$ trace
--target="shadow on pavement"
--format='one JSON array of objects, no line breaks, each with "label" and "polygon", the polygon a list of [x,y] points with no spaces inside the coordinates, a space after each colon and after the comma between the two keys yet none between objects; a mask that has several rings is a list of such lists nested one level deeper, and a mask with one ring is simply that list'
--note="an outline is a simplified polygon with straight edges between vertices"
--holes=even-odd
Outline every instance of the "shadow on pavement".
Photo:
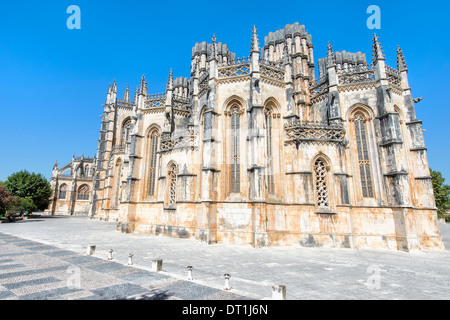
[{"label": "shadow on pavement", "polygon": [[123,299],[121,300],[168,300],[171,296],[166,293],[166,291],[163,291],[154,289],[150,291],[150,292],[136,296],[130,297]]}]

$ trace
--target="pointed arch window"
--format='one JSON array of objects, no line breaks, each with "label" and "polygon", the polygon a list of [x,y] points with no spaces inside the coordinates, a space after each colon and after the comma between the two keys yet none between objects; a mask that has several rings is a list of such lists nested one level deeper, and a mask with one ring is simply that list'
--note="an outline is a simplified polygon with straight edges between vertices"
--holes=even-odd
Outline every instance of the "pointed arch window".
[{"label": "pointed arch window", "polygon": [[328,187],[328,175],[327,168],[326,164],[324,160],[319,158],[315,161],[314,166],[316,194],[316,203],[319,209],[330,209],[330,205]]},{"label": "pointed arch window", "polygon": [[86,185],[82,185],[78,190],[77,200],[89,200],[89,196],[90,190],[89,186],[85,184]]},{"label": "pointed arch window", "polygon": [[367,138],[367,128],[366,124],[367,120],[363,113],[357,113],[354,118],[355,130],[356,142],[358,155],[358,159],[360,175],[363,197],[368,198],[373,198],[373,187],[371,173],[371,167],[370,163],[368,147]]},{"label": "pointed arch window", "polygon": [[230,115],[231,115],[231,175],[230,179],[231,185],[231,193],[240,193],[240,110],[238,106],[232,107]]},{"label": "pointed arch window", "polygon": [[273,141],[272,130],[272,124],[273,126],[272,119],[273,114],[271,108],[265,108],[266,135],[266,144],[267,166],[267,170],[266,174],[267,178],[267,186],[269,194],[274,194],[274,180],[273,159],[273,146],[272,139]]},{"label": "pointed arch window", "polygon": [[62,184],[64,185],[61,185],[59,192],[59,199],[63,200],[64,199],[66,198],[67,189],[67,185],[66,184]]},{"label": "pointed arch window", "polygon": [[156,178],[157,156],[159,140],[159,133],[157,130],[153,130],[149,135],[149,152],[150,150],[149,158],[149,178],[148,193],[150,196],[154,196],[155,194]]},{"label": "pointed arch window", "polygon": [[85,168],[84,172],[84,176],[87,177],[89,177],[89,167],[88,164]]},{"label": "pointed arch window", "polygon": [[130,141],[131,120],[132,119],[127,119],[124,123],[122,129],[122,136],[121,145],[124,146],[125,146],[126,143]]}]

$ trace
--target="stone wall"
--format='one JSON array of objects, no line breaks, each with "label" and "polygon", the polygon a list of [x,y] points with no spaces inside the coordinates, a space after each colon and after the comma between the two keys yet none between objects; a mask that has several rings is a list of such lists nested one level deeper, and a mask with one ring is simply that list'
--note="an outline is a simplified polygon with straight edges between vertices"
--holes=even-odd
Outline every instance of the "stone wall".
[{"label": "stone wall", "polygon": [[[192,237],[208,243],[233,243],[260,247],[278,245],[324,246],[346,248],[381,248],[397,250],[443,249],[437,225],[436,212],[420,120],[415,119],[414,106],[405,69],[396,70],[386,66],[378,39],[374,38],[373,64],[369,65],[361,53],[334,52],[330,43],[326,59],[319,59],[319,79],[315,79],[312,39],[303,26],[295,24],[268,35],[264,47],[260,49],[257,33],[253,30],[250,56],[238,59],[222,43],[203,43],[195,45],[191,59],[191,78],[174,78],[171,70],[165,94],[149,95],[144,76],[132,102],[126,89],[123,100],[117,100],[115,83],[109,90],[103,116],[97,158],[97,183],[91,214],[98,218],[118,221],[118,230],[131,233],[149,233],[179,237]],[[123,141],[125,123],[130,123],[127,139]],[[158,140],[157,148],[151,147],[154,135]],[[148,185],[154,180],[154,193]]]}]

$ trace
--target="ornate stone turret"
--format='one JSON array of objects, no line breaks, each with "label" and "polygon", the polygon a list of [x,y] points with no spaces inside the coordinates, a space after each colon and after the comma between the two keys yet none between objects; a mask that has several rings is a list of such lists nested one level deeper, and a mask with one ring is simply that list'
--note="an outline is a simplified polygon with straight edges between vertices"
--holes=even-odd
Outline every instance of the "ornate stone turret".
[{"label": "ornate stone turret", "polygon": [[328,75],[329,87],[333,87],[337,85],[338,79],[337,81],[336,66],[336,60],[331,43],[329,41],[327,48],[327,59],[326,57],[327,65],[327,71]]},{"label": "ornate stone turret", "polygon": [[148,94],[147,83],[145,77],[145,75],[142,75],[138,93],[137,98],[137,103],[135,102],[136,105],[138,110],[144,108],[145,99],[147,98]]},{"label": "ornate stone turret", "polygon": [[[337,73],[344,74],[355,73],[367,70],[368,64],[366,60],[366,55],[360,52],[353,53],[345,51],[337,52],[339,51],[334,52],[332,48],[328,48],[327,58],[322,58],[318,60],[319,79],[327,75],[327,71],[328,67],[335,65]],[[331,46],[331,44],[328,45]]]},{"label": "ornate stone turret", "polygon": [[372,51],[373,62],[375,63],[380,60],[385,60],[384,51],[383,53],[382,47],[378,40],[379,38],[375,33],[374,36],[373,41],[374,43],[372,47],[373,48]]},{"label": "ornate stone turret", "polygon": [[328,124],[336,122],[339,123],[343,120],[341,116],[340,99],[338,91],[338,86],[339,82],[337,74],[336,65],[336,56],[333,51],[331,43],[328,43],[327,60],[328,88],[329,92],[328,94],[327,109],[327,115],[326,119]]},{"label": "ornate stone turret", "polygon": [[174,125],[173,104],[173,75],[172,68],[169,73],[169,76],[168,81],[166,87],[166,91],[165,112],[165,119],[163,131],[166,133],[172,133],[174,129]]},{"label": "ornate stone turret", "polygon": [[210,47],[210,53],[207,60],[209,68],[209,77],[210,79],[217,78],[218,68],[218,61],[216,37],[214,33],[212,40],[212,43]]},{"label": "ornate stone turret", "polygon": [[107,90],[107,95],[106,99],[105,104],[109,104],[111,99],[111,84],[109,84],[108,91]]},{"label": "ornate stone turret", "polygon": [[139,95],[146,96],[148,95],[147,82],[145,76],[146,75],[142,75],[140,84],[139,89]]},{"label": "ornate stone turret", "polygon": [[180,96],[186,98],[188,98],[190,93],[189,90],[189,79],[184,77],[178,77],[173,80],[173,95],[176,96]]},{"label": "ornate stone turret", "polygon": [[191,76],[195,76],[196,69],[198,66],[200,77],[203,72],[208,71],[208,62],[211,58],[216,59],[218,64],[228,64],[233,63],[236,59],[236,54],[229,51],[228,46],[219,42],[214,44],[214,50],[213,47],[213,43],[209,44],[205,41],[200,43],[196,43],[192,50],[191,63]]},{"label": "ornate stone turret", "polygon": [[256,26],[254,26],[252,32],[251,48],[250,55],[251,60],[250,65],[250,71],[252,79],[251,84],[252,82],[252,99],[251,108],[255,106],[262,106],[260,87],[260,57],[259,44]]},{"label": "ornate stone turret", "polygon": [[386,70],[385,57],[380,43],[378,40],[378,35],[374,34],[372,50],[372,58],[375,71],[375,80],[380,81],[378,80],[382,81],[382,85],[387,85],[387,79]]},{"label": "ornate stone turret", "polygon": [[127,84],[124,94],[123,99],[124,102],[130,102],[130,98],[129,85]]},{"label": "ornate stone turret", "polygon": [[406,64],[404,55],[400,46],[398,46],[397,53],[397,69],[400,71],[407,71],[407,66]]},{"label": "ornate stone turret", "polygon": [[397,53],[397,70],[400,72],[402,80],[402,88],[405,90],[410,91],[408,79],[408,71],[404,55],[400,46],[398,46]]},{"label": "ornate stone turret", "polygon": [[327,63],[328,67],[332,67],[335,63],[335,57],[331,43],[332,42],[328,42],[327,51]]},{"label": "ornate stone turret", "polygon": [[115,81],[114,79],[113,84],[111,90],[111,94],[110,103],[115,103],[117,99],[117,86]]},{"label": "ornate stone turret", "polygon": [[139,87],[136,87],[134,96],[133,101],[133,110],[135,113],[138,109],[138,103],[139,91]]},{"label": "ornate stone turret", "polygon": [[259,53],[260,51],[259,45],[259,41],[257,33],[257,29],[255,25],[254,26],[252,32],[251,50],[251,53],[255,52]]}]

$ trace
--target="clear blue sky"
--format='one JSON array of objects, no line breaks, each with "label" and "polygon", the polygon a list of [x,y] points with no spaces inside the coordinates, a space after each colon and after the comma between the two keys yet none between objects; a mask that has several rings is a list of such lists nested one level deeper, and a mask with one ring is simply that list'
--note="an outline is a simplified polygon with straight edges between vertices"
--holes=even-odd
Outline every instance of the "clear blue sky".
[{"label": "clear blue sky", "polygon": [[[150,93],[164,92],[170,68],[174,70],[174,76],[189,76],[191,50],[196,42],[210,41],[215,32],[219,42],[227,43],[230,49],[240,57],[249,56],[252,27],[256,24],[261,44],[266,34],[296,22],[304,24],[313,37],[315,59],[325,56],[327,43],[331,41],[336,51],[363,51],[370,61],[373,32],[366,27],[367,7],[374,4],[381,8],[381,30],[376,30],[384,49],[388,65],[396,68],[396,49],[399,44],[405,53],[413,95],[425,99],[416,106],[417,117],[423,121],[430,165],[433,169],[441,171],[450,183],[450,170],[448,166],[450,139],[448,132],[450,116],[450,61],[449,20],[450,6],[448,1],[282,1],[139,1],[135,0],[121,1],[50,0],[46,1],[0,1],[0,127],[1,133],[0,180],[5,180],[11,173],[24,169],[50,177],[52,167],[56,160],[62,165],[70,161],[73,154],[95,156],[103,105],[109,83],[116,79],[120,98],[128,82],[133,93],[142,74],[146,75]],[[69,16],[66,12],[68,5],[78,5],[81,9],[81,30],[69,30],[65,23]]]}]

